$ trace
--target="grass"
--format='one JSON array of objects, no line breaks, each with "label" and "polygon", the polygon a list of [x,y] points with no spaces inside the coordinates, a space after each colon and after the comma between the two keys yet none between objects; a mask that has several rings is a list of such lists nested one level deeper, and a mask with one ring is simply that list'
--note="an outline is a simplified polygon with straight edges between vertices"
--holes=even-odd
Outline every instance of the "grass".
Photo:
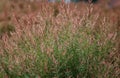
[{"label": "grass", "polygon": [[[14,66],[11,71],[9,69],[4,69],[4,71],[6,70],[6,74],[12,78],[18,76],[20,72],[23,77],[25,72],[27,74],[25,75],[32,77],[31,74],[39,75],[43,78],[47,78],[45,77],[51,78],[53,77],[62,78],[60,77],[65,78],[72,77],[76,78],[77,76],[80,77],[92,77],[92,75],[95,75],[91,73],[98,71],[96,72],[101,73],[98,70],[100,66],[101,65],[99,65],[104,56],[104,52],[106,52],[106,48],[104,51],[104,48],[101,47],[97,47],[98,43],[97,45],[96,42],[93,42],[90,47],[89,43],[85,41],[89,41],[87,39],[83,39],[85,40],[81,42],[83,43],[79,43],[78,40],[79,39],[78,36],[73,38],[72,42],[70,39],[68,45],[65,47],[64,45],[60,50],[58,43],[61,43],[61,45],[64,43],[52,40],[50,41],[45,41],[47,40],[46,37],[44,42],[45,48],[43,52],[40,48],[40,40],[35,40],[36,42],[34,43],[38,45],[33,46],[29,40],[30,39],[26,39],[26,35],[21,42],[17,45],[19,47],[17,48],[23,51],[20,53],[23,53],[25,57],[24,61],[21,63],[26,66],[25,67],[22,72],[21,68],[24,68],[18,65],[20,64],[16,65],[17,61],[15,60],[10,63],[9,60],[10,59],[12,60],[11,56],[21,57],[19,56],[22,55],[17,53],[19,52],[14,50],[16,49],[13,49],[13,53],[16,55],[13,55],[9,54],[9,52],[5,50],[8,55],[4,56],[4,57],[8,63],[8,65],[11,64]],[[53,46],[53,51],[51,52],[46,53],[47,47],[51,47],[49,46]],[[4,62],[1,63],[5,66],[7,65],[5,62]],[[52,41],[53,43],[53,45],[49,45]],[[87,68],[89,67],[95,67],[93,68]],[[64,51],[65,49],[65,53],[63,53]],[[8,68],[10,67],[6,67],[4,68]],[[18,62],[20,62],[19,60]],[[99,49],[100,48],[100,51]],[[96,75],[97,77],[97,74]]]},{"label": "grass", "polygon": [[[119,37],[118,35],[119,31],[117,31],[116,27],[118,27],[118,23],[114,24],[111,21],[110,17],[104,14],[94,13],[93,7],[92,6],[87,9],[85,9],[85,11],[78,10],[77,6],[73,4],[68,5],[62,4],[60,3],[56,4],[42,3],[40,8],[37,14],[29,15],[25,15],[25,16],[18,19],[16,16],[11,18],[14,25],[13,26],[15,27],[10,26],[6,28],[5,27],[1,28],[0,33],[10,32],[10,37],[6,34],[2,35],[2,37],[0,40],[0,78],[119,78],[119,54],[117,58],[115,54],[116,53],[119,53],[117,46],[118,47],[119,41],[116,45],[116,41]],[[45,4],[47,5],[43,8],[42,6]],[[10,31],[15,31],[13,32]]]}]

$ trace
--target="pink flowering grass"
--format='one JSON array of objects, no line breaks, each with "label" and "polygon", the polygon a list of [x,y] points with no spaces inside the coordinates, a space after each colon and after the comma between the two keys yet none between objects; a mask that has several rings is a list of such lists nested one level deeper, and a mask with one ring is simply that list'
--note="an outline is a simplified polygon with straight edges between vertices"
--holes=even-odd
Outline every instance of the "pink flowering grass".
[{"label": "pink flowering grass", "polygon": [[[115,20],[120,18],[119,17],[113,13],[111,17],[109,14],[107,14],[108,11],[105,13],[101,13],[101,11],[96,12],[96,8],[94,8],[91,4],[84,7],[84,10],[79,8],[79,5],[71,4],[67,5],[63,3],[41,3],[39,8],[40,9],[35,12],[30,14],[22,15],[18,15],[17,13],[13,13],[11,21],[13,22],[15,29],[15,31],[11,32],[12,31],[9,32],[10,36],[6,33],[5,33],[1,36],[0,43],[0,77],[3,78],[17,78],[15,77],[22,78],[119,78],[119,70],[120,72],[119,65],[119,30],[118,32],[119,26],[119,20]],[[114,22],[109,18],[115,18]]]}]

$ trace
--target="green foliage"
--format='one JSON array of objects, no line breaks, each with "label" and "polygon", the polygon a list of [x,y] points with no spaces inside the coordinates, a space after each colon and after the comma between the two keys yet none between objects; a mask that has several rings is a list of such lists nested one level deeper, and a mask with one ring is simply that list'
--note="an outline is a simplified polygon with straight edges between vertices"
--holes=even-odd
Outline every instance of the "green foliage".
[{"label": "green foliage", "polygon": [[[94,38],[94,35],[91,29],[84,28],[82,29],[77,29],[80,30],[75,32],[77,33],[73,35],[72,40],[70,37],[70,26],[67,27],[69,28],[65,28],[64,34],[59,34],[59,40],[56,40],[52,37],[50,31],[49,33],[49,29],[45,29],[44,35],[45,34],[43,42],[37,37],[35,35],[34,39],[36,46],[35,44],[35,48],[33,45],[26,34],[24,34],[21,41],[17,44],[19,49],[20,49],[25,56],[26,57],[22,64],[18,65],[14,64],[14,61],[10,62],[9,63],[10,55],[6,56],[4,56],[3,64],[5,67],[4,72],[11,78],[17,78],[15,77],[22,78],[37,78],[37,76],[40,76],[42,78],[55,78],[53,77],[60,78],[70,78],[68,77],[75,78],[79,77],[82,78],[90,78],[94,77],[97,78],[99,74],[103,75],[106,71],[106,67],[102,63],[105,59],[105,57],[108,53],[111,47],[110,46],[109,41],[106,41],[104,45],[99,45],[98,43],[100,39],[101,35],[98,33],[95,34],[99,35],[91,42],[89,38],[85,38],[88,37],[93,36]],[[47,52],[47,48],[52,46],[54,50],[48,53]],[[43,51],[40,47],[42,43],[46,46],[45,47]],[[11,70],[9,70],[9,66],[8,64],[11,64],[14,66]],[[7,29],[5,28],[4,30],[9,30],[11,31],[13,29],[8,27]],[[68,45],[66,47],[64,41],[67,41]],[[14,48],[14,53],[18,53]],[[48,40],[49,36],[51,38],[50,41]],[[32,60],[31,56],[32,57],[35,56]],[[7,60],[6,62],[5,64],[5,59]],[[60,45],[62,45],[61,49],[60,46]],[[24,67],[20,66],[23,65],[24,65]],[[16,55],[17,56],[21,54]],[[7,59],[7,56],[9,58]],[[86,32],[87,29],[88,31]],[[69,23],[68,25],[70,25]],[[81,40],[83,41],[80,41]],[[13,64],[12,63],[13,62]]]}]

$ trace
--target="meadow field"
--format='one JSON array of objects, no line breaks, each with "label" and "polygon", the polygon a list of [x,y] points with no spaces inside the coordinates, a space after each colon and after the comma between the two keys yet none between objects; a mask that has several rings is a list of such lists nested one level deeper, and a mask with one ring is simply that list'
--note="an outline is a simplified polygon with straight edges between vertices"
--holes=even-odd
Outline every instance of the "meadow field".
[{"label": "meadow field", "polygon": [[32,2],[21,0],[1,0],[0,5],[0,78],[120,78],[120,7],[116,7],[112,8],[107,7],[106,2],[101,3],[97,4],[87,3],[72,3],[68,4],[62,3],[58,3],[38,2]]}]

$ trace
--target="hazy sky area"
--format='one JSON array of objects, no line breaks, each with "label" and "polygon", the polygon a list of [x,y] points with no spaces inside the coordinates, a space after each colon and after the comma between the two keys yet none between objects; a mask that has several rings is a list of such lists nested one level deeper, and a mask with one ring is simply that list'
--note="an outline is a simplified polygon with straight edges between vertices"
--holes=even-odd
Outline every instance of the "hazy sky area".
[{"label": "hazy sky area", "polygon": [[[65,1],[65,3],[75,2],[84,1],[89,1],[87,0],[47,0],[50,2],[61,1]],[[99,1],[97,0],[93,0],[93,2]]]},{"label": "hazy sky area", "polygon": [[[120,0],[108,0],[107,3],[110,8],[117,7],[119,7],[120,5]],[[66,3],[75,2],[83,1],[88,2],[88,0],[47,0],[50,2],[63,1]],[[99,3],[103,0],[92,0],[93,3],[97,3],[95,2]]]}]

